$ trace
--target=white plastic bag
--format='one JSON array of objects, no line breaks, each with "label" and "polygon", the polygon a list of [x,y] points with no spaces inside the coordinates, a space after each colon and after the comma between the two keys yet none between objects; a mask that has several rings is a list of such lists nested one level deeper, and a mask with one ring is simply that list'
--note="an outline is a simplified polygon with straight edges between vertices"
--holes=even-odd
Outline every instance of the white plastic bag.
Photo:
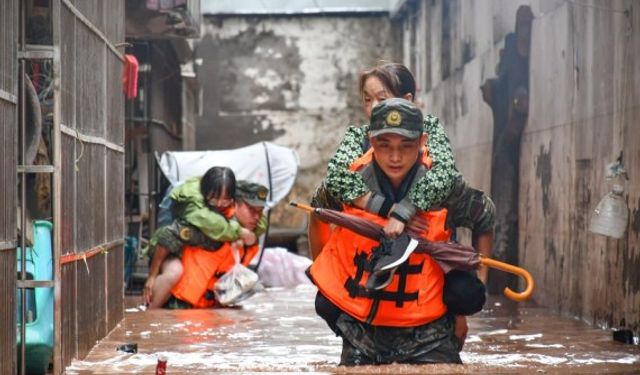
[{"label": "white plastic bag", "polygon": [[217,281],[214,287],[214,293],[218,302],[223,306],[230,305],[245,299],[254,293],[254,289],[258,281],[258,275],[240,263],[240,257],[235,244],[232,247],[232,253],[235,261],[235,265]]}]

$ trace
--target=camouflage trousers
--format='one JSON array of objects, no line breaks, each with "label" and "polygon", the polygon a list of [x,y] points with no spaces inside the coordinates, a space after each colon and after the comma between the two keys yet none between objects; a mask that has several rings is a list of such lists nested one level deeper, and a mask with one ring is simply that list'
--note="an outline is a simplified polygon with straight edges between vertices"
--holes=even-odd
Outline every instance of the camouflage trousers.
[{"label": "camouflage trousers", "polygon": [[177,257],[181,257],[183,246],[187,245],[198,246],[206,250],[214,251],[219,249],[224,243],[216,241],[208,237],[196,227],[180,219],[176,219],[170,224],[157,229],[152,236],[147,253],[150,259],[152,259],[157,246],[161,246],[168,250],[170,256]]},{"label": "camouflage trousers", "polygon": [[395,327],[375,326],[361,322],[351,317],[325,297],[322,293],[317,292],[315,302],[315,311],[324,320],[335,334],[343,339],[343,346],[340,364],[348,366],[374,364],[387,364],[392,362],[417,364],[436,363],[462,363],[459,354],[461,347],[460,342],[454,333],[454,319],[452,314],[448,313],[436,320],[427,324],[415,327]]},{"label": "camouflage trousers", "polygon": [[460,342],[454,334],[454,319],[448,314],[430,323],[421,326],[405,328],[374,326],[361,322],[344,313],[338,319],[336,323],[343,340],[343,346],[340,365],[350,366],[361,365],[374,365],[396,363],[418,364],[441,363],[462,363],[459,354],[461,347]]}]

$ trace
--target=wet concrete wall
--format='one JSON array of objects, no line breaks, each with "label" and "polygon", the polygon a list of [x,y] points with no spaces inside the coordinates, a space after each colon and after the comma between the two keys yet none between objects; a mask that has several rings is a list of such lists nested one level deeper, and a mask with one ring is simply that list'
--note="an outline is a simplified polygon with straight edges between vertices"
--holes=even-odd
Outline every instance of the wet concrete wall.
[{"label": "wet concrete wall", "polygon": [[[197,122],[197,149],[230,149],[261,141],[270,141],[296,149],[300,157],[300,167],[297,181],[289,198],[307,202],[326,171],[326,164],[349,124],[361,124],[364,120],[357,85],[359,71],[374,64],[380,59],[393,59],[391,23],[386,15],[341,16],[243,17],[207,17],[204,21],[204,36],[197,48],[197,54],[203,61],[198,73],[203,87],[203,115]],[[304,224],[301,213],[280,206],[274,211],[274,223],[283,226],[299,226]]]},{"label": "wet concrete wall", "polygon": [[[540,284],[538,299],[563,311],[601,325],[628,326],[638,331],[640,327],[640,140],[640,63],[640,3],[629,1],[567,3],[534,20],[531,55],[531,94],[529,122],[522,142],[520,219],[521,223],[520,254],[522,262],[533,270]],[[605,165],[616,160],[621,151],[629,176],[625,196],[631,209],[627,235],[619,241],[588,233],[589,218],[597,203],[612,187],[604,177]]]},{"label": "wet concrete wall", "polygon": [[[594,2],[588,1],[563,2],[555,0],[523,1],[439,1],[411,3],[408,10],[399,15],[403,33],[403,61],[412,67],[422,89],[423,109],[442,118],[455,150],[458,167],[475,186],[490,192],[493,131],[493,118],[490,107],[483,102],[480,87],[486,79],[494,77],[506,34],[514,31],[516,10],[522,5],[530,5],[534,14],[530,60],[530,87],[529,116],[521,144],[519,218],[519,260],[534,276],[538,284],[534,297],[539,302],[568,315],[601,325],[639,329],[640,319],[640,196],[640,127],[637,122],[640,98],[640,34],[637,29],[640,24],[640,7],[633,1]],[[627,235],[621,240],[608,239],[587,232],[590,215],[598,202],[611,187],[604,178],[604,166],[617,158],[621,151],[630,180],[626,184],[625,196],[631,209]]]}]

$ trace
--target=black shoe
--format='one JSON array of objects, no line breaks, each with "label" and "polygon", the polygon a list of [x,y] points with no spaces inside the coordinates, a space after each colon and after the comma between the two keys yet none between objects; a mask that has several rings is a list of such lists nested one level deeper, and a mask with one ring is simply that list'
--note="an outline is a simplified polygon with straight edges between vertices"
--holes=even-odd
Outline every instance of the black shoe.
[{"label": "black shoe", "polygon": [[418,241],[410,237],[405,232],[402,235],[391,241],[391,248],[386,250],[383,254],[377,261],[373,268],[373,273],[375,274],[392,269],[397,267],[406,261],[416,248],[418,244]]},{"label": "black shoe", "polygon": [[391,270],[385,271],[370,274],[366,284],[365,285],[366,290],[379,290],[383,289],[388,286],[391,282],[393,278],[396,268],[392,268]]}]

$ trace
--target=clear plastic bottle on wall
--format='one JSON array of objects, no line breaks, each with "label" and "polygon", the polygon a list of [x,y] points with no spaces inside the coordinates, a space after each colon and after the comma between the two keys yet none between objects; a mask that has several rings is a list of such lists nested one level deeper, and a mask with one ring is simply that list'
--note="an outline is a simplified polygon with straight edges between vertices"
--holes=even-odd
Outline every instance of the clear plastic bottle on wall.
[{"label": "clear plastic bottle on wall", "polygon": [[625,200],[623,196],[624,189],[621,185],[615,184],[612,189],[598,204],[591,217],[589,230],[594,233],[612,237],[618,239],[623,237],[627,227],[628,219],[628,208]]}]

